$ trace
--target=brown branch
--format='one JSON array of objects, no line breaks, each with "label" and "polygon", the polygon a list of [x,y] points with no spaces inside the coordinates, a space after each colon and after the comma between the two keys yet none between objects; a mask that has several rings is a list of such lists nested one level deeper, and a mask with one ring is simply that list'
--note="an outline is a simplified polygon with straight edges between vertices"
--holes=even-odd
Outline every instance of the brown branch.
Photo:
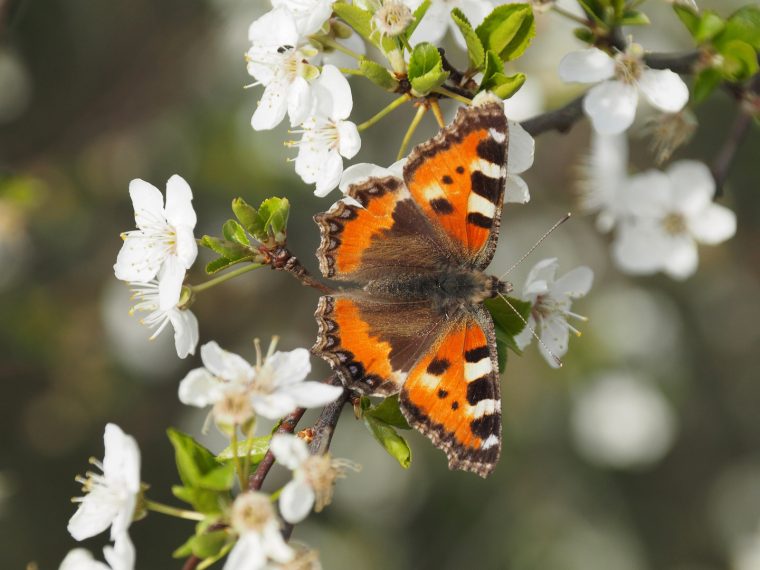
[{"label": "brown branch", "polygon": [[261,251],[271,268],[289,273],[304,285],[316,289],[325,294],[331,294],[335,290],[314,279],[293,253],[284,246],[277,246],[271,249],[262,248]]},{"label": "brown branch", "polygon": [[[275,461],[274,455],[269,449],[253,474],[249,477],[248,484],[248,489],[252,491],[257,491],[261,489],[264,481]],[[298,408],[293,412],[285,416],[275,431],[275,434],[289,433],[293,433],[298,423],[306,411],[304,408]]]},{"label": "brown branch", "polygon": [[645,63],[652,69],[668,69],[682,75],[689,75],[694,73],[695,65],[699,62],[701,55],[700,51],[696,50],[681,54],[673,54],[653,53],[645,54],[644,59]]}]

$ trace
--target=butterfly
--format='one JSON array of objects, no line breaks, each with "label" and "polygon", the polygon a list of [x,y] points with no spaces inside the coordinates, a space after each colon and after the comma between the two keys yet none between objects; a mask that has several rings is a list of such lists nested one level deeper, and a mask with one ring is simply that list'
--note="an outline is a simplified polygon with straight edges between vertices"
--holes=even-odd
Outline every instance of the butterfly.
[{"label": "butterfly", "polygon": [[385,396],[399,394],[399,406],[410,425],[422,433],[447,454],[450,469],[461,469],[486,477],[494,470],[501,450],[501,407],[495,329],[483,301],[511,291],[512,285],[484,272],[492,259],[497,244],[506,178],[508,128],[501,101],[490,96],[476,99],[473,106],[460,109],[454,121],[411,152],[403,168],[403,178],[392,176],[373,177],[350,187],[345,198],[314,218],[320,229],[321,241],[317,254],[321,272],[327,278],[352,282],[363,287],[321,297],[316,312],[318,339],[311,351],[326,360],[352,389],[367,395]]}]

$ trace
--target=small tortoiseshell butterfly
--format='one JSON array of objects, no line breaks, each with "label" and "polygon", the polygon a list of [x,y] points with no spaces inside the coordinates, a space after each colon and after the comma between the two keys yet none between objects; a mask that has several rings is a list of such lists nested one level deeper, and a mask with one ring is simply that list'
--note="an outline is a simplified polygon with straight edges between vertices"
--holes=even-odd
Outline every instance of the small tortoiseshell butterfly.
[{"label": "small tortoiseshell butterfly", "polygon": [[350,387],[368,395],[388,396],[400,392],[400,407],[408,422],[447,454],[450,468],[471,471],[485,477],[494,470],[501,448],[501,410],[496,341],[493,322],[482,301],[510,291],[511,285],[483,272],[491,261],[497,243],[506,177],[508,128],[501,101],[486,96],[471,107],[461,109],[452,124],[413,150],[404,166],[403,179],[391,176],[373,178],[350,187],[348,195],[356,201],[340,200],[328,211],[314,216],[322,235],[317,255],[324,277],[360,283],[364,288],[321,297],[316,314],[320,334],[312,352],[328,361]]}]

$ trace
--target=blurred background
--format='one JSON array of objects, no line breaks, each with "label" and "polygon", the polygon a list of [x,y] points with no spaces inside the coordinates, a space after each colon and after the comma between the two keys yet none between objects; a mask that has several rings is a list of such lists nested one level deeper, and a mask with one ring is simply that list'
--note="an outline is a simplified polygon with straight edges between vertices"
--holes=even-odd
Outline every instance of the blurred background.
[{"label": "blurred background", "polygon": [[[0,567],[53,569],[75,544],[65,529],[79,488],[72,478],[88,469],[87,457],[102,457],[102,430],[110,420],[137,438],[143,455],[142,475],[154,499],[177,504],[168,491],[177,478],[165,429],[171,425],[200,436],[205,412],[179,405],[177,383],[200,359],[177,360],[169,330],[154,341],[129,313],[129,291],[112,273],[122,231],[133,228],[128,182],[138,176],[162,188],[171,174],[180,173],[192,186],[199,220],[196,235],[218,233],[235,195],[255,204],[269,195],[287,196],[293,205],[289,233],[292,250],[314,271],[318,233],[310,217],[338,198],[316,199],[284,158],[296,153],[279,145],[289,137],[285,129],[255,133],[249,123],[260,90],[244,90],[248,24],[269,7],[261,0],[132,0],[128,2],[0,0],[0,528]],[[562,272],[584,263],[595,271],[594,288],[574,309],[590,317],[581,339],[572,339],[563,370],[551,370],[532,344],[523,358],[511,357],[503,382],[504,451],[497,471],[487,480],[446,470],[445,457],[418,434],[408,433],[415,458],[409,471],[401,469],[346,410],[334,440],[334,454],[360,462],[365,469],[339,483],[333,506],[297,528],[294,536],[319,550],[326,569],[425,569],[486,568],[520,570],[753,570],[760,568],[760,251],[759,130],[753,128],[739,153],[722,201],[738,214],[738,235],[722,246],[700,248],[700,271],[683,284],[664,277],[628,278],[611,266],[607,237],[596,233],[592,217],[573,217],[511,275],[519,289],[535,261],[558,256]],[[262,268],[200,296],[193,308],[201,323],[201,343],[212,339],[252,360],[251,339],[280,335],[282,349],[312,346],[317,294],[282,274]],[[574,207],[580,166],[589,148],[589,126],[584,120],[565,135],[551,133],[538,137],[535,166],[525,175],[533,197],[529,205],[507,207],[494,273],[503,272],[555,221]],[[562,105],[578,92],[558,82],[556,70],[560,57],[579,44],[559,16],[540,15],[537,38],[517,67],[531,78],[511,110],[517,119]],[[190,523],[153,514],[132,527],[140,570],[180,567],[169,555],[193,531]],[[732,100],[720,92],[696,110],[701,129],[675,156],[710,161],[718,152],[736,110]],[[692,46],[666,2],[651,0],[642,7],[655,24],[635,36],[648,49],[678,51]],[[412,111],[406,107],[366,134],[358,161],[391,164]],[[355,122],[365,120],[391,99],[360,78],[353,80]],[[632,170],[653,166],[647,140],[630,130]],[[698,4],[726,15],[744,2],[704,0]],[[198,284],[208,255],[203,252],[189,278]],[[435,132],[432,118],[427,118],[416,142]],[[314,380],[327,375],[327,365],[314,359]],[[212,431],[203,440],[214,449],[225,445]],[[285,470],[275,469],[270,484],[285,481]],[[104,535],[84,545],[99,552]]]}]

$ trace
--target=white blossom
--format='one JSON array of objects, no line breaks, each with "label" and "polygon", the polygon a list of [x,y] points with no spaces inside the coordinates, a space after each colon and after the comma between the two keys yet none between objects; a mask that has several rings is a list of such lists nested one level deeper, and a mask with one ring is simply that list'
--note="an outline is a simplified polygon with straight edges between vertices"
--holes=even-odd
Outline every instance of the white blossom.
[{"label": "white blossom", "polygon": [[160,308],[165,309],[173,307],[179,302],[182,284],[187,269],[191,267],[197,256],[197,246],[193,233],[196,222],[196,215],[191,204],[192,192],[186,181],[178,175],[174,175],[167,181],[166,204],[160,191],[154,186],[140,179],[131,180],[129,190],[135,213],[135,221],[138,229],[122,233],[124,243],[118,255],[114,270],[117,278],[124,281],[146,283],[158,276]]},{"label": "white blossom", "polygon": [[592,132],[590,153],[582,167],[582,178],[580,185],[579,207],[586,213],[597,213],[596,226],[600,232],[609,232],[620,217],[626,213],[621,191],[628,182],[628,144],[625,134],[607,135]]},{"label": "white blossom", "polygon": [[73,499],[81,505],[68,523],[68,530],[75,539],[80,541],[98,534],[111,527],[111,539],[117,541],[125,535],[132,520],[140,491],[140,453],[135,439],[126,434],[115,424],[110,423],[106,425],[104,437],[105,451],[103,463],[91,458],[91,463],[101,470],[102,474],[88,472],[85,477],[76,477],[82,485],[86,496]]},{"label": "white blossom", "polygon": [[145,283],[129,283],[136,303],[130,311],[130,316],[137,312],[144,312],[149,314],[145,317],[140,319],[140,323],[155,330],[149,340],[155,339],[170,322],[174,330],[175,347],[179,358],[185,358],[189,354],[194,354],[199,338],[199,330],[198,321],[194,314],[187,308],[181,308],[179,304],[166,309],[161,309],[159,301],[159,283],[155,279]]},{"label": "white blossom", "polygon": [[[436,45],[440,44],[447,31],[451,30],[460,47],[466,48],[466,44],[461,33],[451,17],[451,11],[455,8],[459,8],[465,15],[475,29],[493,9],[493,5],[487,0],[432,0],[430,6],[411,37],[412,45],[422,42],[429,42]],[[413,10],[419,7],[423,0],[405,0],[406,4]]]},{"label": "white blossom", "polygon": [[580,332],[568,322],[568,318],[587,319],[570,311],[573,300],[585,296],[590,289],[593,281],[593,273],[590,268],[583,266],[574,269],[557,279],[555,277],[559,265],[556,257],[540,261],[532,268],[524,285],[521,298],[532,303],[532,307],[527,327],[514,338],[520,350],[524,348],[532,341],[531,329],[535,330],[541,340],[539,347],[541,353],[550,365],[556,368],[559,364],[554,357],[560,358],[567,352],[570,331],[579,336]]},{"label": "white blossom", "polygon": [[103,550],[105,558],[108,564],[95,560],[90,552],[83,548],[77,548],[70,551],[59,566],[59,570],[133,570],[135,567],[135,550],[133,545],[127,534],[125,533],[116,538],[116,543],[112,546],[106,546]]},{"label": "white blossom", "polygon": [[709,169],[701,162],[689,160],[674,162],[665,172],[652,170],[632,176],[624,191],[624,203],[628,216],[620,223],[616,239],[613,245],[613,258],[622,270],[635,274],[646,274],[661,271],[676,279],[686,279],[695,272],[698,264],[697,243],[713,245],[725,241],[734,235],[736,228],[736,218],[734,213],[725,207],[712,202],[715,189],[715,184]]},{"label": "white blossom", "polygon": [[279,499],[280,512],[286,521],[294,524],[303,520],[313,508],[318,512],[331,502],[334,486],[337,479],[344,477],[347,468],[358,470],[357,466],[350,461],[332,458],[328,453],[321,455],[311,455],[305,442],[298,437],[288,434],[277,434],[272,437],[270,448],[277,461],[293,471],[293,479],[284,486]]},{"label": "white blossom", "polygon": [[353,103],[350,87],[346,79],[337,68],[331,65],[325,65],[320,76],[314,83],[315,105],[311,114],[296,132],[301,132],[301,141],[290,143],[299,149],[295,164],[296,171],[305,183],[315,183],[315,195],[324,196],[337,186],[343,172],[343,158],[353,158],[358,152],[361,146],[361,140],[356,125],[347,119],[352,109]]},{"label": "white blossom", "polygon": [[681,78],[671,70],[657,70],[648,68],[643,61],[643,50],[636,44],[632,44],[626,51],[612,56],[597,48],[590,48],[569,53],[561,61],[559,67],[560,78],[565,82],[598,83],[588,91],[583,102],[584,112],[589,116],[596,131],[603,134],[614,134],[623,132],[633,123],[640,91],[655,108],[670,113],[679,112],[689,100],[688,88]]},{"label": "white blossom", "polygon": [[504,201],[508,203],[527,203],[530,199],[529,189],[527,184],[520,175],[526,171],[532,166],[534,161],[535,141],[531,135],[516,121],[508,120],[509,136],[507,158],[507,175]]},{"label": "white blossom", "polygon": [[295,554],[292,548],[285,543],[280,532],[280,523],[276,516],[268,495],[256,492],[246,492],[239,495],[233,502],[231,520],[233,529],[237,532],[239,537],[237,542],[230,553],[224,566],[224,570],[257,570],[265,568],[270,560],[279,563],[287,563],[294,559]]},{"label": "white blossom", "polygon": [[256,81],[255,85],[263,85],[265,90],[252,117],[252,125],[255,130],[267,130],[275,127],[288,115],[292,126],[302,123],[307,117],[314,103],[310,82],[318,76],[319,70],[308,60],[317,55],[318,51],[304,40],[294,16],[285,6],[280,6],[265,14],[253,22],[249,29],[249,39],[253,44],[247,53],[247,71]]},{"label": "white blossom", "polygon": [[309,408],[322,406],[336,399],[342,392],[343,388],[313,381],[303,381],[311,369],[308,350],[299,348],[289,352],[274,352],[271,348],[266,358],[254,367],[238,355],[225,351],[216,342],[212,341],[201,346],[201,356],[204,367],[191,370],[179,385],[179,398],[182,403],[199,407],[214,405],[216,418],[224,423],[242,423],[253,413],[269,419],[277,419],[301,407]]},{"label": "white blossom", "polygon": [[332,9],[333,0],[272,0],[272,5],[275,9],[283,7],[289,11],[295,21],[297,30],[302,36],[306,36],[317,33],[321,29],[332,13]]}]

